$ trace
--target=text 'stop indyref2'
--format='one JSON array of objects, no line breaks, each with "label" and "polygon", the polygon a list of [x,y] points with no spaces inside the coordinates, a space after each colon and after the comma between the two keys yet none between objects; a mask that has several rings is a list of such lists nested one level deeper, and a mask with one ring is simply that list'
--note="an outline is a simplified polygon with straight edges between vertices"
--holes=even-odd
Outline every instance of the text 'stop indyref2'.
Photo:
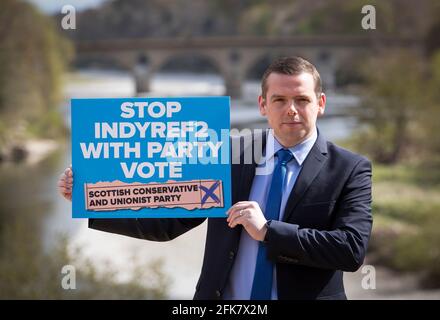
[{"label": "text 'stop indyref2'", "polygon": [[73,193],[73,217],[215,217],[224,216],[225,208],[230,206],[229,97],[184,98],[85,99],[72,99],[72,163],[75,176],[75,183]]}]

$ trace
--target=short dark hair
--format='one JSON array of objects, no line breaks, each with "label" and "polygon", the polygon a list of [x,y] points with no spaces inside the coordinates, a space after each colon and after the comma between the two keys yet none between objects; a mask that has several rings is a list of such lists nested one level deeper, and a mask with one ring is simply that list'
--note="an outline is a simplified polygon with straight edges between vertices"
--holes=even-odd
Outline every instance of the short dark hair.
[{"label": "short dark hair", "polygon": [[265,98],[267,93],[267,79],[271,73],[275,73],[287,75],[298,75],[304,72],[312,75],[315,83],[315,92],[318,97],[322,92],[322,85],[321,78],[316,68],[313,64],[306,60],[302,58],[297,56],[287,57],[280,58],[271,63],[264,73],[262,79],[261,87],[262,91],[262,97]]}]

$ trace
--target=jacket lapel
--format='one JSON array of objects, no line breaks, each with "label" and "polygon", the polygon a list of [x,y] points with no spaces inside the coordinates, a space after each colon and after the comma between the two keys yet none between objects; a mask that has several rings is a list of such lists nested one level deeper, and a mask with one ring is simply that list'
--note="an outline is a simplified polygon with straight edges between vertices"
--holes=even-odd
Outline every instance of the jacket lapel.
[{"label": "jacket lapel", "polygon": [[303,166],[292,191],[287,202],[284,213],[283,221],[288,221],[294,210],[311,184],[322,168],[327,159],[327,142],[318,131],[317,140],[311,150],[309,154],[303,164]]}]

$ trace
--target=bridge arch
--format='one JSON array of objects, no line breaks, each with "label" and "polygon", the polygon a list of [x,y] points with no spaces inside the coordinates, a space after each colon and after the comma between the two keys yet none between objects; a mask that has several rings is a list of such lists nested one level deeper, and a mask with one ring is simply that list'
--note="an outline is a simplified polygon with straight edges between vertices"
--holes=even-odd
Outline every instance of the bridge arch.
[{"label": "bridge arch", "polygon": [[[172,73],[178,77],[178,73],[185,73],[187,77],[192,73],[206,77],[204,79],[214,85],[215,89],[213,94],[219,95],[224,94],[223,89],[225,86],[225,72],[222,67],[222,65],[215,55],[211,55],[208,53],[200,53],[192,51],[187,51],[183,52],[171,52],[153,53],[148,55],[147,62],[143,67],[143,76],[138,75],[136,82],[143,84],[138,87],[138,92],[150,91],[152,82],[158,80],[156,77],[159,73],[166,78],[168,73]],[[206,91],[206,85],[203,93],[211,94]],[[193,80],[198,81],[197,76]]]}]

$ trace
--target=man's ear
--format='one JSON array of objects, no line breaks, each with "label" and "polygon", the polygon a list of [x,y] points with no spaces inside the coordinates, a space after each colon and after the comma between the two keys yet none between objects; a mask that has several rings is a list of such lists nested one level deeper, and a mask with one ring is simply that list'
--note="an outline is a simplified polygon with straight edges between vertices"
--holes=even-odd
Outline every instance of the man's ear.
[{"label": "man's ear", "polygon": [[260,113],[262,116],[266,116],[267,112],[266,114],[266,101],[261,94],[258,98],[259,107]]},{"label": "man's ear", "polygon": [[318,116],[320,116],[324,115],[326,103],[326,97],[324,93],[321,93],[319,98],[318,99]]}]

